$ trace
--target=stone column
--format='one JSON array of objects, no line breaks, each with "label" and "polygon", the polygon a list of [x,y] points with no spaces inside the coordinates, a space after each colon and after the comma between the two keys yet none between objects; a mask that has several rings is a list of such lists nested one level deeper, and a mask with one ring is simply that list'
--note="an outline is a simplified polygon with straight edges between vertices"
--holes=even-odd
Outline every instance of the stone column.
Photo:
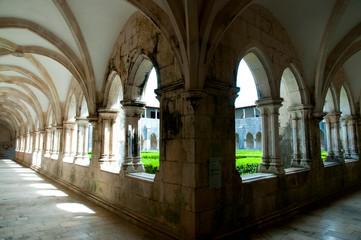
[{"label": "stone column", "polygon": [[64,152],[63,161],[72,163],[74,159],[73,145],[74,141],[73,137],[74,133],[74,129],[76,124],[75,122],[63,122],[64,132],[64,147],[63,154]]},{"label": "stone column", "polygon": [[310,168],[311,164],[311,160],[310,139],[310,122],[311,112],[312,106],[302,106],[300,118],[301,122],[301,130],[302,134],[298,134],[302,136],[301,138],[301,142],[300,147],[302,149],[302,153],[301,166],[303,167]]},{"label": "stone column", "polygon": [[118,117],[119,110],[109,110],[103,109],[105,110],[99,110],[99,114],[101,123],[101,130],[102,140],[100,157],[99,161],[102,162],[113,162],[117,160],[115,157],[115,143],[114,138],[115,140],[116,133],[114,133],[114,124],[115,126],[117,115]]},{"label": "stone column", "polygon": [[16,137],[15,150],[17,153],[19,150],[19,137]]},{"label": "stone column", "polygon": [[279,120],[278,122],[279,116],[278,111],[281,106],[280,102],[276,101],[271,105],[270,106],[270,121],[271,139],[271,143],[272,149],[271,156],[270,161],[271,159],[269,171],[272,173],[277,174],[284,174],[284,168],[281,162],[280,156],[279,135]]},{"label": "stone column", "polygon": [[325,116],[324,120],[325,120],[326,125],[327,143],[327,155],[325,161],[328,162],[332,162],[333,158],[334,158],[333,145],[332,140],[331,142],[332,137],[331,124],[331,118],[329,116]]},{"label": "stone column", "polygon": [[25,140],[24,135],[25,134],[21,135],[20,140],[21,138],[20,143],[21,148],[20,146],[20,152],[24,152],[25,150]]},{"label": "stone column", "polygon": [[35,131],[34,134],[34,140],[33,147],[34,145],[33,152],[33,159],[32,164],[38,167],[39,165],[40,167],[39,160],[41,159],[40,148],[40,131]]},{"label": "stone column", "polygon": [[294,167],[300,167],[300,162],[299,143],[298,139],[299,139],[298,133],[299,123],[300,120],[297,112],[289,110],[291,114],[292,118],[292,128],[293,146],[293,158],[291,162],[291,166]]},{"label": "stone column", "polygon": [[261,111],[262,119],[262,162],[259,167],[258,172],[265,172],[277,174],[284,174],[284,168],[281,162],[280,158],[279,139],[279,135],[278,110],[281,106],[282,99],[274,100],[267,99],[265,100],[260,100],[256,102],[257,106]]},{"label": "stone column", "polygon": [[350,159],[351,157],[350,147],[349,140],[350,142],[348,135],[348,124],[350,117],[348,116],[344,117],[343,117],[339,120],[341,120],[342,132],[342,139],[341,139],[343,144],[344,154],[344,158],[346,159]]},{"label": "stone column", "polygon": [[79,165],[88,166],[90,162],[87,149],[88,145],[88,127],[89,123],[87,119],[85,118],[80,117],[76,117],[76,122],[78,130],[77,139],[77,150],[75,158],[75,163]]},{"label": "stone column", "polygon": [[353,116],[349,119],[348,124],[348,131],[350,150],[350,158],[359,160],[359,154],[357,144],[357,117]]},{"label": "stone column", "polygon": [[144,167],[141,161],[141,152],[140,145],[141,147],[140,129],[139,124],[142,112],[145,110],[145,103],[137,101],[123,101],[122,104],[125,114],[125,130],[126,134],[125,138],[125,142],[124,161],[122,165],[122,169],[125,173],[132,172],[144,172]]},{"label": "stone column", "polygon": [[44,142],[44,135],[45,133],[43,129],[39,130],[39,136],[38,145],[38,149],[37,166],[41,167],[41,163],[43,156],[42,157],[43,152],[44,148],[43,150]]},{"label": "stone column", "polygon": [[54,159],[58,159],[60,151],[61,140],[62,126],[54,125],[52,129],[53,133],[53,148],[51,154],[51,158]]},{"label": "stone column", "polygon": [[30,152],[30,132],[27,132],[26,137],[25,152],[28,153]]},{"label": "stone column", "polygon": [[270,164],[269,148],[268,135],[269,130],[268,129],[268,111],[267,107],[262,106],[258,106],[261,112],[262,122],[262,161],[259,166],[258,171],[259,172],[268,172],[268,171]]},{"label": "stone column", "polygon": [[37,154],[39,152],[40,138],[40,132],[38,131],[35,132],[34,147],[33,152]]},{"label": "stone column", "polygon": [[330,132],[331,137],[327,136],[327,140],[332,142],[332,150],[334,154],[334,155],[332,159],[328,156],[327,156],[325,161],[328,162],[344,162],[344,159],[341,153],[340,138],[339,125],[340,113],[333,112],[328,114],[327,114],[325,118],[326,120],[328,117],[328,121],[330,126]]},{"label": "stone column", "polygon": [[46,148],[45,155],[43,156],[48,157],[50,157],[51,153],[51,146],[52,142],[51,144],[52,138],[52,130],[49,126],[48,128],[45,128],[46,134]]}]

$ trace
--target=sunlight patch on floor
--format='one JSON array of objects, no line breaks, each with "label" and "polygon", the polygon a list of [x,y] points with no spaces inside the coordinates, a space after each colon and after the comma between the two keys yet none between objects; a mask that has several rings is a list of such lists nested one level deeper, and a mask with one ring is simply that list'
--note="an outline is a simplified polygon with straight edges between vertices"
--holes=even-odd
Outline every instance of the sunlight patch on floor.
[{"label": "sunlight patch on floor", "polygon": [[69,212],[76,213],[82,213],[95,214],[95,212],[83,204],[75,203],[61,203],[56,205],[58,208]]},{"label": "sunlight patch on floor", "polygon": [[58,190],[40,190],[38,191],[37,192],[37,193],[43,196],[54,197],[67,197],[68,195],[62,191]]}]

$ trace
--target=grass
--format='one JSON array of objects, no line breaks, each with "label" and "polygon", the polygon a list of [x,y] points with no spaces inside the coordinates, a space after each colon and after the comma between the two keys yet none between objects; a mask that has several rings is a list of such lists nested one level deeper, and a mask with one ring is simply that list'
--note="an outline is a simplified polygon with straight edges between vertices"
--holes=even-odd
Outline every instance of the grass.
[{"label": "grass", "polygon": [[321,150],[321,158],[324,162],[327,155],[327,151]]},{"label": "grass", "polygon": [[[262,150],[251,150],[241,149],[236,151],[236,168],[241,175],[256,173],[260,162],[262,161]],[[159,151],[141,151],[142,161],[145,168],[145,172],[155,174],[157,169],[159,168]],[[321,150],[321,157],[324,162],[327,155],[327,151]]]},{"label": "grass", "polygon": [[159,168],[159,151],[142,151],[141,153],[142,161],[143,165],[144,163],[145,172],[148,173],[155,174],[157,169]]},{"label": "grass", "polygon": [[[245,174],[249,174],[257,172],[258,166],[261,161],[262,151],[260,150],[237,150],[236,153],[236,167],[240,174],[245,175]],[[142,153],[141,151],[142,161],[144,165],[145,171],[145,172],[153,174],[155,174],[157,169],[159,168],[159,151],[143,151]]]},{"label": "grass", "polygon": [[239,149],[241,150],[236,150],[236,168],[240,174],[241,175],[256,173],[260,162],[262,161],[262,151],[260,150],[255,150]]}]

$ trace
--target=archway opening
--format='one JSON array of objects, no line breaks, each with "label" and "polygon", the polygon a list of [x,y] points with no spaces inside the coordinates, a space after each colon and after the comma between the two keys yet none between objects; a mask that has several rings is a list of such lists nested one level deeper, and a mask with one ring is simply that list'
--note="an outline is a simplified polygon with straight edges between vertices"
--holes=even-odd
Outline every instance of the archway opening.
[{"label": "archway opening", "polygon": [[290,68],[286,68],[283,73],[281,78],[280,89],[280,96],[283,100],[282,105],[279,110],[279,133],[280,155],[281,161],[285,169],[292,166],[290,165],[297,166],[300,164],[301,156],[302,156],[300,143],[300,139],[303,134],[301,130],[302,125],[300,119],[302,114],[302,110],[301,94],[295,77]]},{"label": "archway opening", "polygon": [[245,141],[245,148],[251,150],[255,149],[254,148],[254,138],[252,134],[251,133],[247,133]]},{"label": "archway opening", "polygon": [[262,134],[261,132],[257,132],[255,139],[255,149],[258,150],[262,150]]},{"label": "archway opening", "polygon": [[321,157],[323,161],[333,161],[334,155],[333,149],[335,141],[331,136],[332,136],[332,117],[336,112],[337,114],[336,107],[334,97],[330,87],[329,88],[326,95],[324,104],[323,109],[324,116],[323,120],[319,123],[319,127],[322,132],[324,133],[325,147],[323,150],[321,147]]},{"label": "archway opening", "polygon": [[146,81],[144,85],[143,93],[141,97],[141,101],[145,103],[145,110],[142,115],[140,122],[141,139],[142,161],[144,165],[146,172],[150,173],[154,173],[159,166],[159,157],[160,121],[160,116],[159,101],[156,97],[155,91],[158,87],[158,78],[156,70],[153,66],[150,71],[146,75]]},{"label": "archway opening", "polygon": [[[240,174],[243,175],[257,172],[259,164],[262,160],[262,142],[261,138],[262,126],[262,122],[260,110],[256,107],[256,102],[262,94],[258,88],[258,84],[256,82],[255,77],[260,76],[264,77],[265,76],[263,67],[255,54],[249,52],[239,63],[237,73],[236,85],[240,90],[235,101],[235,139],[236,161],[236,167]],[[257,132],[258,133],[258,139],[257,140]]]},{"label": "archway opening", "polygon": [[354,156],[355,154],[356,148],[355,141],[356,129],[351,112],[351,106],[350,102],[349,97],[344,87],[345,86],[342,86],[340,92],[340,112],[341,116],[340,121],[341,151],[343,155],[344,159],[351,159],[353,154]]},{"label": "archway opening", "polygon": [[15,140],[11,131],[8,127],[0,122],[0,158],[9,158],[13,159],[15,155]]}]

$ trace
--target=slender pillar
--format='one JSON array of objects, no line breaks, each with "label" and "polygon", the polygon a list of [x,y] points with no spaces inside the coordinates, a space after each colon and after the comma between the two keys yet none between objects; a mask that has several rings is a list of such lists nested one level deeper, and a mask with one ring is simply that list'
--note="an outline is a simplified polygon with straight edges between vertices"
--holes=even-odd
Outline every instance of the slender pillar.
[{"label": "slender pillar", "polygon": [[269,148],[268,139],[268,110],[266,107],[262,106],[258,106],[259,110],[260,108],[262,119],[262,161],[259,166],[258,171],[259,172],[268,172],[268,171],[270,164],[270,158],[268,148]]},{"label": "slender pillar", "polygon": [[145,105],[143,102],[135,101],[123,101],[122,103],[125,114],[125,129],[126,131],[125,142],[124,161],[122,165],[122,169],[125,173],[132,172],[144,172],[144,167],[141,161],[141,148],[140,150],[141,143],[139,123],[140,121],[141,115],[145,109]]},{"label": "slender pillar", "polygon": [[344,158],[346,159],[350,159],[351,157],[350,146],[349,142],[350,142],[349,138],[348,123],[350,119],[350,118],[348,115],[347,117],[343,117],[339,120],[341,120],[342,132],[342,140],[344,152]]},{"label": "slender pillar", "polygon": [[310,139],[310,118],[312,106],[309,106],[305,105],[307,106],[302,106],[300,118],[301,122],[301,134],[298,134],[302,136],[301,139],[300,149],[302,149],[302,153],[301,166],[303,167],[310,168],[311,164],[311,160]]},{"label": "slender pillar", "polygon": [[282,99],[272,100],[267,99],[265,100],[260,100],[256,102],[258,110],[260,108],[262,119],[262,161],[258,169],[258,172],[270,173],[279,174],[284,174],[284,168],[281,162],[280,156],[279,141],[279,133],[278,110],[281,106]]},{"label": "slender pillar", "polygon": [[99,114],[101,123],[101,132],[102,136],[101,153],[99,161],[102,163],[111,162],[115,162],[117,161],[116,150],[115,142],[117,134],[115,132],[114,134],[116,120],[119,112],[118,110],[110,110],[105,109],[103,110],[99,110]]},{"label": "slender pillar", "polygon": [[64,149],[63,154],[64,152],[63,161],[72,163],[74,160],[74,150],[73,143],[75,146],[74,138],[74,130],[76,123],[74,122],[63,122],[64,132]]},{"label": "slender pillar", "polygon": [[350,118],[348,122],[348,132],[350,148],[350,158],[359,160],[359,154],[357,144],[357,125],[356,127],[357,121],[357,117],[354,117],[354,116]]},{"label": "slender pillar", "polygon": [[292,120],[292,124],[293,150],[293,158],[291,162],[291,166],[294,167],[299,167],[300,165],[300,161],[299,146],[298,142],[299,144],[298,137],[299,139],[298,132],[298,126],[299,120],[300,120],[296,111],[289,111],[291,112]]},{"label": "slender pillar", "polygon": [[62,126],[54,125],[52,129],[53,133],[53,148],[51,154],[51,158],[54,159],[58,159],[60,151],[61,137],[62,130]]},{"label": "slender pillar", "polygon": [[279,116],[278,111],[279,109],[282,105],[276,102],[270,106],[270,114],[271,144],[272,148],[271,157],[271,161],[269,171],[276,174],[284,174],[284,168],[281,162],[280,156],[279,137],[279,120],[278,122]]},{"label": "slender pillar", "polygon": [[328,162],[332,162],[334,157],[333,146],[332,139],[331,122],[331,118],[329,116],[325,116],[326,129],[327,139],[327,146],[328,150],[327,155],[325,161]]},{"label": "slender pillar", "polygon": [[45,129],[46,133],[46,148],[45,155],[43,156],[47,157],[50,157],[51,151],[51,147],[52,135],[52,131],[51,131],[52,129],[48,127],[48,128]]},{"label": "slender pillar", "polygon": [[327,135],[329,131],[330,133],[330,137],[329,135],[327,136],[328,144],[330,140],[330,144],[332,141],[332,150],[334,155],[331,159],[329,155],[328,154],[325,161],[328,162],[344,162],[344,159],[341,153],[340,138],[340,134],[339,129],[340,129],[339,125],[340,113],[333,112],[326,115],[325,119],[329,119],[326,122],[326,125],[328,121],[329,126],[325,125],[331,129],[327,131]]},{"label": "slender pillar", "polygon": [[15,151],[18,152],[19,150],[19,137],[16,137],[16,142]]},{"label": "slender pillar", "polygon": [[58,138],[56,130],[56,125],[53,125],[52,130],[52,140],[51,157],[53,159],[57,159],[57,150]]},{"label": "slender pillar", "polygon": [[77,141],[78,139],[77,146],[77,152],[75,158],[75,163],[79,165],[88,166],[90,162],[87,149],[88,149],[88,127],[89,123],[87,119],[85,118],[80,117],[76,117],[76,122],[78,130]]}]

